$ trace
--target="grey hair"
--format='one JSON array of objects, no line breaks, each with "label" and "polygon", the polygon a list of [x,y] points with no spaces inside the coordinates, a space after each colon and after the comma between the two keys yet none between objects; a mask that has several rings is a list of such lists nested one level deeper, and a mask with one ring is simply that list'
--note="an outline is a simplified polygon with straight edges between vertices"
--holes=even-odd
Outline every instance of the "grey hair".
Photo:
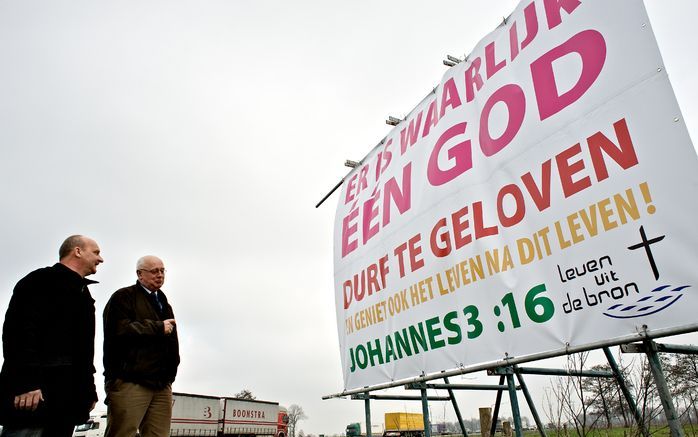
[{"label": "grey hair", "polygon": [[136,269],[139,270],[143,269],[144,265],[145,265],[147,256],[143,256],[137,260]]},{"label": "grey hair", "polygon": [[159,258],[153,255],[145,255],[147,256],[143,256],[137,260],[136,266],[136,270],[143,270],[148,260],[153,258],[159,260]]}]

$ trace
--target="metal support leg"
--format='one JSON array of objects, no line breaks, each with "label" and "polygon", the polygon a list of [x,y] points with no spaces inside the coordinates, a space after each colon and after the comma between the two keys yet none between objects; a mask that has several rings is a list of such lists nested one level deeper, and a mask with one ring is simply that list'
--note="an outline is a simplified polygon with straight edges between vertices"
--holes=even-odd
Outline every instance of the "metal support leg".
[{"label": "metal support leg", "polygon": [[651,340],[644,341],[646,348],[646,352],[650,366],[657,388],[658,392],[670,430],[671,437],[684,437],[683,429],[673,404],[672,397],[667,384],[661,365],[657,351],[656,344]]},{"label": "metal support leg", "polygon": [[365,402],[365,413],[366,433],[366,437],[372,437],[371,415],[370,410],[370,400],[367,395]]},{"label": "metal support leg", "polygon": [[[451,400],[454,411],[461,429],[463,437],[468,437],[468,436],[457,402],[454,396],[453,390],[447,389],[448,393]],[[448,378],[444,376],[444,381],[446,384],[450,384]]]},{"label": "metal support leg", "polygon": [[544,428],[544,426],[539,416],[535,407],[535,404],[528,390],[522,375],[516,371],[516,366],[514,366],[514,370],[528,405],[538,429],[541,437],[547,437]]},{"label": "metal support leg", "polygon": [[510,400],[515,429],[516,437],[523,437],[523,432],[521,423],[521,419],[517,396],[513,373],[513,372],[506,375],[508,388],[510,397]]},{"label": "metal support leg", "polygon": [[428,401],[427,396],[427,392],[425,388],[421,389],[422,403],[423,414],[424,424],[424,437],[431,437],[431,427],[429,415]]},{"label": "metal support leg", "polygon": [[644,437],[650,437],[649,431],[643,421],[642,415],[625,381],[625,379],[617,364],[613,355],[609,347],[604,347],[603,350],[609,364],[614,374],[615,379],[618,384],[625,399],[631,410],[637,424]]},{"label": "metal support leg", "polygon": [[[496,400],[493,412],[491,427],[489,436],[494,436],[496,429],[496,424],[498,420],[498,416],[500,407],[503,390],[498,390],[497,393]],[[499,385],[501,386],[503,385],[506,377],[505,375],[500,375]]]}]

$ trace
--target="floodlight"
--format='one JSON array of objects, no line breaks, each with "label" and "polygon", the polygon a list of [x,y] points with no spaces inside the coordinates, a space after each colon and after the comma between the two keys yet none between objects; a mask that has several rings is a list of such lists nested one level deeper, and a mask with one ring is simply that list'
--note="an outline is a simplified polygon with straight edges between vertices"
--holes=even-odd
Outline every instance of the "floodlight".
[{"label": "floodlight", "polygon": [[397,126],[402,120],[398,118],[392,116],[388,116],[388,119],[386,120],[386,124],[394,126]]}]

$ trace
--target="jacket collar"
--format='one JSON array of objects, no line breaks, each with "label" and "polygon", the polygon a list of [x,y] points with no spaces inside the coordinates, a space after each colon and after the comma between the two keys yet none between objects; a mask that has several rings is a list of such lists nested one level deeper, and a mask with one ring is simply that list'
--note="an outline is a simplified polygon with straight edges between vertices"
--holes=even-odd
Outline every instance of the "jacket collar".
[{"label": "jacket collar", "polygon": [[92,280],[81,276],[76,272],[64,265],[60,263],[56,263],[52,268],[57,271],[61,274],[70,279],[83,285],[89,285],[98,283],[100,282]]},{"label": "jacket collar", "polygon": [[164,292],[160,289],[155,290],[151,290],[147,289],[144,285],[137,280],[136,285],[136,287],[148,295],[151,293],[157,292],[158,296],[161,298],[165,296]]}]

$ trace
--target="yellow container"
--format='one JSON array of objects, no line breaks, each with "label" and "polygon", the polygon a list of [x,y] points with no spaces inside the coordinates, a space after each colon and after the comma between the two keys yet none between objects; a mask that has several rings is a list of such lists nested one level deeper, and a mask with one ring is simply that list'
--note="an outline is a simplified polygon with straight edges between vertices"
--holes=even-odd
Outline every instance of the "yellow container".
[{"label": "yellow container", "polygon": [[385,413],[385,431],[424,431],[424,424],[423,415],[418,413],[411,413],[397,412],[395,413]]}]

